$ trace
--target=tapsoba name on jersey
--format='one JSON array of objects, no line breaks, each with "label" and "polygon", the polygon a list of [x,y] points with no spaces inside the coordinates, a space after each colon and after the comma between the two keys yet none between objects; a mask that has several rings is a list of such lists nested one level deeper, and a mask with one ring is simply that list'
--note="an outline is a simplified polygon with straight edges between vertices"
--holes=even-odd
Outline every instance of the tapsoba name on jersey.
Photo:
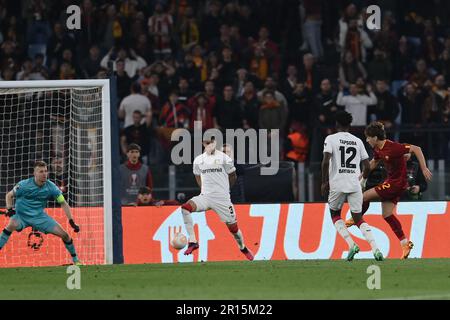
[{"label": "tapsoba name on jersey", "polygon": [[348,141],[340,139],[339,138],[340,143],[346,145],[356,145],[358,144],[354,141]]}]

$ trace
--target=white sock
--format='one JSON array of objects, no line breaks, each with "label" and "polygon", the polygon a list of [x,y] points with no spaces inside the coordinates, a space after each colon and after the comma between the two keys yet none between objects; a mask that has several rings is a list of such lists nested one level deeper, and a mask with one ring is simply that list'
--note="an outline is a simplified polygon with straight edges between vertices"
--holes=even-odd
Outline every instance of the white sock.
[{"label": "white sock", "polygon": [[405,245],[408,244],[409,240],[406,238],[402,240],[401,239],[400,243],[403,247]]},{"label": "white sock", "polygon": [[239,230],[235,233],[233,233],[233,235],[235,239],[238,244],[238,245],[241,250],[245,248],[245,246],[244,241],[242,233],[239,228]]},{"label": "white sock", "polygon": [[375,253],[375,252],[378,248],[372,233],[370,226],[365,222],[362,222],[359,227],[364,237],[370,245],[373,253]]},{"label": "white sock", "polygon": [[194,230],[193,221],[190,212],[184,209],[182,209],[183,218],[185,225],[187,231],[189,236],[189,242],[197,242]]},{"label": "white sock", "polygon": [[350,234],[347,229],[343,220],[341,218],[334,223],[336,229],[341,236],[347,243],[349,246],[349,248],[352,248],[355,244]]}]

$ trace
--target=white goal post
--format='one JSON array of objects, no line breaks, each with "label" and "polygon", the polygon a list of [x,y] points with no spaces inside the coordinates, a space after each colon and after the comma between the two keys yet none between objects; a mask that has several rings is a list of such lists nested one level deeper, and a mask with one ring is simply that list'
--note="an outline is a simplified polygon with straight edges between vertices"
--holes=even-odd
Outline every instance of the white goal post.
[{"label": "white goal post", "polygon": [[[31,176],[30,165],[33,161],[40,160],[49,161],[49,180],[61,179],[61,187],[65,190],[76,221],[80,224],[81,232],[73,235],[75,246],[84,264],[113,264],[112,188],[110,79],[92,80],[0,81],[0,197],[1,208],[4,203],[4,193],[10,190],[14,184]],[[56,265],[70,262],[70,257],[61,243],[54,243],[49,239],[43,246],[43,251],[33,260],[32,256],[39,254],[22,248],[23,236],[6,245],[0,256],[0,266]],[[57,205],[48,212],[52,216],[60,216],[60,220],[64,222],[62,211]],[[58,172],[57,160],[61,158],[61,167],[67,172]],[[71,231],[67,224],[61,224],[67,231]]]}]

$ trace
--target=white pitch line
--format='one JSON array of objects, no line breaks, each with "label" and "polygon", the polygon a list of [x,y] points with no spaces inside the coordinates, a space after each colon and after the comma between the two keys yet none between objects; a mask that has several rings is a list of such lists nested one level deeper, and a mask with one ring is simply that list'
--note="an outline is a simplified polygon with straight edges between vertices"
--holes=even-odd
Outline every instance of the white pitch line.
[{"label": "white pitch line", "polygon": [[442,293],[444,294],[440,294],[424,295],[418,296],[400,297],[388,298],[380,299],[376,299],[379,300],[415,300],[434,299],[450,299],[450,293]]}]

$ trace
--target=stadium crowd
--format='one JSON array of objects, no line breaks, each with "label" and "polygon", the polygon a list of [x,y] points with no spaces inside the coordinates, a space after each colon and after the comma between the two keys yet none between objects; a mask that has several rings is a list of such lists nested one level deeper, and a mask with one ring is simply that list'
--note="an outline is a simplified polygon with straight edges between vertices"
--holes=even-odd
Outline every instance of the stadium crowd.
[{"label": "stadium crowd", "polygon": [[[177,128],[193,129],[194,121],[201,120],[203,128],[281,129],[281,159],[303,162],[320,160],[323,137],[332,132],[334,112],[343,108],[352,113],[356,126],[364,126],[374,119],[384,122],[386,129],[413,128],[402,132],[400,138],[422,144],[431,159],[448,159],[449,131],[433,131],[430,145],[420,128],[448,126],[450,107],[450,25],[446,13],[450,12],[450,1],[436,0],[437,5],[429,6],[426,1],[302,0],[236,0],[220,1],[159,0],[77,1],[81,9],[81,30],[66,29],[67,8],[73,1],[26,0],[20,1],[0,0],[0,68],[2,80],[30,80],[107,78],[111,67],[117,80],[118,110],[121,132],[120,140],[122,161],[126,161],[128,146],[132,143],[139,145],[145,164],[168,163],[170,147],[170,134]],[[382,9],[381,30],[369,30],[366,25],[368,4],[378,4]]]}]

